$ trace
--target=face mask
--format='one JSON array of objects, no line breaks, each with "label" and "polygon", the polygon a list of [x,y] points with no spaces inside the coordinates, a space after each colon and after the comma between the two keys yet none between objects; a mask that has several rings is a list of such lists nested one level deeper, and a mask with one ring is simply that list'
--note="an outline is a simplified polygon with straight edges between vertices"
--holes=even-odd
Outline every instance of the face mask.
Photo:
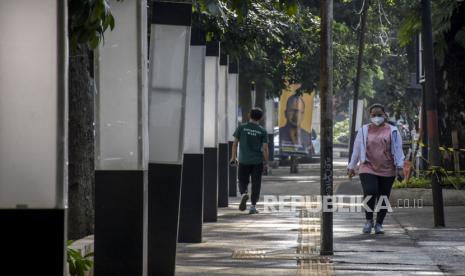
[{"label": "face mask", "polygon": [[371,122],[377,126],[381,125],[385,120],[384,117],[372,117],[371,120]]}]

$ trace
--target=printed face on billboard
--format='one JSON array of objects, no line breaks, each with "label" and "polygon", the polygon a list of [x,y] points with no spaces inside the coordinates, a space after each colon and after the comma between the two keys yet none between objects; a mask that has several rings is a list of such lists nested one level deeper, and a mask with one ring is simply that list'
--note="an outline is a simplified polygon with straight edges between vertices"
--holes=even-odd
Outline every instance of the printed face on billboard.
[{"label": "printed face on billboard", "polygon": [[279,111],[279,125],[280,149],[281,155],[287,156],[294,155],[298,155],[303,156],[308,155],[312,148],[312,117],[314,93],[304,93],[300,95],[295,92],[299,87],[299,85],[290,85],[287,89],[283,91],[280,98]]}]

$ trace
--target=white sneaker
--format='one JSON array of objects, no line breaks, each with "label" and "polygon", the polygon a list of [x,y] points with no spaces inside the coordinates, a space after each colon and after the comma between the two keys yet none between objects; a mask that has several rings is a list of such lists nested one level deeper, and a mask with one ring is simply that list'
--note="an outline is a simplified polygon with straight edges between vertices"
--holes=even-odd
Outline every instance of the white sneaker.
[{"label": "white sneaker", "polygon": [[367,220],[366,223],[363,228],[363,233],[368,234],[370,234],[373,227],[373,221],[369,220]]},{"label": "white sneaker", "polygon": [[377,223],[376,224],[374,228],[375,230],[375,234],[384,234],[384,230],[381,224]]},{"label": "white sneaker", "polygon": [[252,205],[249,210],[249,214],[258,214],[259,213],[258,210],[257,210],[255,205]]}]

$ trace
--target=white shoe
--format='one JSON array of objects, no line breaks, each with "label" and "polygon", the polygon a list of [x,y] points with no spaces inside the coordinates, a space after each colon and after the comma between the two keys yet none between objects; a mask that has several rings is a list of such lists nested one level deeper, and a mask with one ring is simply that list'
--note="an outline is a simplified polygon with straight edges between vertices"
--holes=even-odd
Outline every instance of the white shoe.
[{"label": "white shoe", "polygon": [[249,214],[258,214],[259,213],[258,210],[257,210],[255,205],[252,205],[249,210]]},{"label": "white shoe", "polygon": [[373,221],[369,220],[367,220],[367,221],[363,228],[363,233],[368,234],[370,234],[373,227]]}]

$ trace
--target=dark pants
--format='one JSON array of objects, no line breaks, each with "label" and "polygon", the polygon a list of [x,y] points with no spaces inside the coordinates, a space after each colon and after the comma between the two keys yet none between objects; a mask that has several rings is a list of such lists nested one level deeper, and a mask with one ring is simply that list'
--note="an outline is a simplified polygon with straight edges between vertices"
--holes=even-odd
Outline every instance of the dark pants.
[{"label": "dark pants", "polygon": [[[364,198],[369,195],[372,195],[371,199],[366,203],[374,212],[376,202],[379,200],[380,196],[386,196],[389,198],[391,190],[395,177],[386,177],[374,175],[373,174],[361,173],[360,178],[363,188]],[[387,208],[380,208],[380,209],[377,215],[376,222],[382,225],[387,212]],[[373,212],[369,212],[366,210],[365,214],[367,220],[373,220]],[[383,202],[380,206],[386,206],[385,202]]]},{"label": "dark pants", "polygon": [[252,205],[256,205],[256,203],[259,199],[261,186],[261,181],[263,169],[263,164],[256,164],[252,165],[244,164],[239,163],[239,173],[238,171],[239,185],[240,193],[243,194],[248,191],[248,187],[250,176],[252,180],[251,199]]}]

